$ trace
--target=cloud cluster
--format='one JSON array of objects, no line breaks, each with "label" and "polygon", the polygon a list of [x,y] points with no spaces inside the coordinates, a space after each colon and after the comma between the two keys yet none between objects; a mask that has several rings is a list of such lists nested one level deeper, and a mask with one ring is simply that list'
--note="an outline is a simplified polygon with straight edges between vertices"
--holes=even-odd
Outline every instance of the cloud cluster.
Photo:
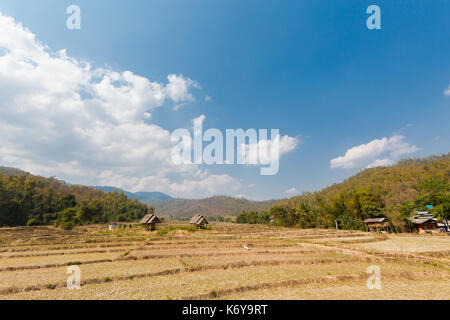
[{"label": "cloud cluster", "polygon": [[365,167],[368,168],[380,166],[385,166],[394,164],[401,156],[413,153],[419,150],[417,147],[406,142],[404,136],[396,135],[390,138],[385,137],[381,139],[376,139],[366,144],[359,145],[347,150],[345,155],[331,160],[330,165],[331,168],[342,168],[346,169],[361,168]]},{"label": "cloud cluster", "polygon": [[149,123],[152,111],[168,102],[178,104],[195,101],[190,89],[200,88],[198,83],[182,75],[169,75],[166,83],[153,82],[130,71],[119,72],[106,68],[94,68],[89,62],[69,57],[65,51],[53,52],[46,46],[38,41],[33,33],[11,18],[0,14],[0,134],[2,141],[0,148],[0,162],[5,165],[15,166],[42,175],[53,175],[78,183],[110,185],[124,188],[133,191],[145,190],[166,192],[172,195],[190,197],[232,192],[240,188],[240,183],[228,175],[213,175],[195,166],[180,166],[172,163],[170,153],[174,144],[168,131],[159,126]]},{"label": "cloud cluster", "polygon": [[[199,83],[180,74],[169,74],[166,82],[156,82],[128,71],[119,72],[108,68],[95,67],[89,62],[71,57],[63,50],[55,52],[37,40],[35,34],[10,17],[5,16],[0,12],[0,135],[2,139],[0,146],[0,164],[17,167],[43,176],[55,176],[73,183],[116,186],[131,191],[156,191],[165,192],[173,196],[198,198],[220,194],[233,195],[242,191],[241,182],[227,174],[214,174],[195,165],[177,165],[172,161],[171,153],[177,142],[172,139],[169,131],[160,126],[151,123],[152,114],[155,109],[172,103],[174,111],[194,100],[193,89],[201,89]],[[296,138],[283,136],[280,145],[280,153],[284,154],[294,149],[297,144]]]}]

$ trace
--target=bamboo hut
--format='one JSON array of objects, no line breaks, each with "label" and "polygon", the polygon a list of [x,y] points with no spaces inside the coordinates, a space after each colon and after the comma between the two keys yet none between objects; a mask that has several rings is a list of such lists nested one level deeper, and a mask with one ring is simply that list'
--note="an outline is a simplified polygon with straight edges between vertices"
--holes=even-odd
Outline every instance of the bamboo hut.
[{"label": "bamboo hut", "polygon": [[383,231],[385,232],[389,232],[390,230],[390,224],[387,220],[387,219],[383,217],[384,218],[373,218],[364,220],[364,223],[367,231],[371,232],[372,231],[379,232]]},{"label": "bamboo hut", "polygon": [[151,231],[156,230],[156,225],[160,223],[162,223],[161,222],[157,216],[153,214],[147,214],[140,220],[139,224],[144,227],[145,227],[146,230]]},{"label": "bamboo hut", "polygon": [[205,229],[207,224],[209,224],[205,217],[201,215],[197,214],[198,215],[193,216],[190,221],[189,224],[190,224],[200,229]]}]

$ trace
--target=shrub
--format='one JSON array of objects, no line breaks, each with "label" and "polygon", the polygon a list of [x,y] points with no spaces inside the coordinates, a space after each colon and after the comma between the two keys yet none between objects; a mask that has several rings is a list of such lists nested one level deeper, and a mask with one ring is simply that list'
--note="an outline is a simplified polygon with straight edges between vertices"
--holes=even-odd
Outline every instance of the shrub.
[{"label": "shrub", "polygon": [[49,284],[45,285],[45,288],[51,290],[55,289],[56,287],[56,285],[54,284]]},{"label": "shrub", "polygon": [[40,225],[40,224],[39,220],[35,218],[32,218],[28,220],[26,225],[29,226],[36,226]]},{"label": "shrub", "polygon": [[77,225],[80,225],[80,221],[77,215],[77,210],[74,208],[70,208],[56,214],[58,215],[57,225],[65,230],[70,230]]}]

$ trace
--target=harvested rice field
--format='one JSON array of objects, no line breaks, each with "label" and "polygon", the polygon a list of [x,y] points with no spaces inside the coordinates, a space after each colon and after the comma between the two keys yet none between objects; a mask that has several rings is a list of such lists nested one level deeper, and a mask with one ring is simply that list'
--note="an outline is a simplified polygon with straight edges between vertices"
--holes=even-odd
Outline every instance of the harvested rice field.
[{"label": "harvested rice field", "polygon": [[[96,299],[136,299],[155,300],[178,299],[370,299],[450,299],[450,236],[386,235],[353,231],[291,229],[257,225],[244,225],[221,223],[212,224],[211,230],[188,231],[176,227],[181,224],[160,225],[170,231],[145,232],[136,226],[109,231],[105,225],[82,227],[69,232],[50,227],[0,228],[0,300],[65,299],[73,300]],[[79,268],[81,285],[78,289],[69,289],[66,284],[72,277],[67,268]],[[380,273],[367,273],[375,267]]]}]

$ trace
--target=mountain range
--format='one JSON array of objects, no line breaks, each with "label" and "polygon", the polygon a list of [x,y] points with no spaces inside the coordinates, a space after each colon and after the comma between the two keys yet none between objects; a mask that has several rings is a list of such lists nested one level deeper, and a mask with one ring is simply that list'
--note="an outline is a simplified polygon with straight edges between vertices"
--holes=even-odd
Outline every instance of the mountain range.
[{"label": "mountain range", "polygon": [[256,211],[267,210],[280,200],[258,201],[251,201],[246,199],[223,196],[216,196],[204,199],[177,199],[160,192],[140,192],[134,193],[117,188],[108,186],[94,186],[93,189],[102,190],[107,193],[117,191],[122,192],[131,199],[136,198],[140,201],[155,207],[155,213],[162,216],[175,217],[188,217],[194,214],[201,214],[207,216],[235,216],[243,211]]},{"label": "mountain range", "polygon": [[212,216],[235,216],[244,211],[259,211],[268,210],[281,200],[253,201],[242,198],[236,198],[224,196],[215,196],[204,199],[173,199],[157,202],[152,204],[155,208],[156,213],[163,216],[174,217],[188,217],[194,214],[199,214],[211,217]]},{"label": "mountain range", "polygon": [[[252,201],[246,199],[221,196],[216,196],[204,199],[177,199],[160,192],[139,192],[135,193],[109,186],[100,186],[90,187],[108,193],[116,191],[124,193],[127,197],[132,199],[136,198],[141,202],[151,205],[155,208],[156,214],[168,217],[188,217],[194,214],[201,214],[207,216],[235,216],[244,211],[265,211],[278,204],[284,207],[297,208],[306,202],[313,206],[326,203],[330,203],[349,194],[357,192],[375,193],[383,203],[383,210],[399,206],[405,201],[413,201],[419,197],[425,195],[430,190],[436,190],[448,193],[448,184],[450,180],[450,153],[439,156],[433,156],[422,159],[405,159],[391,166],[366,169],[340,183],[335,184],[316,192],[282,200]],[[8,175],[31,175],[17,168],[0,167],[0,173]],[[56,180],[63,184],[69,185],[62,181]]]},{"label": "mountain range", "polygon": [[159,192],[137,192],[135,193],[124,190],[119,188],[107,186],[93,186],[93,188],[98,190],[102,190],[107,193],[114,192],[114,191],[123,192],[127,197],[132,199],[136,198],[140,201],[147,204],[152,205],[157,202],[159,202],[173,199],[172,197],[166,194]]}]

